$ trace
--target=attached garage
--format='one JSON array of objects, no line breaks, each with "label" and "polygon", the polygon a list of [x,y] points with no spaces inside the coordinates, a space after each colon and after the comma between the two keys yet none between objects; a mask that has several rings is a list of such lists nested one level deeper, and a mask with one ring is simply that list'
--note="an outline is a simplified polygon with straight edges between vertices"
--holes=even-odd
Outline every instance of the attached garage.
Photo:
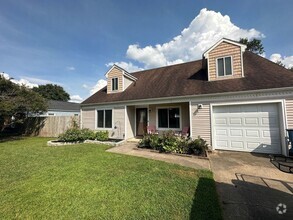
[{"label": "attached garage", "polygon": [[280,125],[281,118],[279,112],[279,103],[266,103],[264,104],[218,105],[212,106],[212,130],[213,148],[215,149],[239,151],[250,152],[266,153],[281,154],[281,134]]}]

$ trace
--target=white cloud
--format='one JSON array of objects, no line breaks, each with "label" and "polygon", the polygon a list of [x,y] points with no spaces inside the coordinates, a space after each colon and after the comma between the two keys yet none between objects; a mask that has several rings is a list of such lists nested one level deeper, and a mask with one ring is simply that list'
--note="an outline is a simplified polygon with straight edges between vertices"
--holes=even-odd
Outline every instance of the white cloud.
[{"label": "white cloud", "polygon": [[20,77],[27,80],[31,82],[31,83],[40,84],[38,85],[43,84],[41,85],[46,84],[54,84],[63,85],[60,83],[54,82],[49,80],[41,79],[32,77],[28,77],[24,76],[25,77]]},{"label": "white cloud", "polygon": [[72,66],[69,66],[65,68],[69,71],[74,71],[76,68]]},{"label": "white cloud", "polygon": [[4,79],[9,80],[10,78],[9,74],[8,74],[4,72],[0,73],[0,74],[3,78],[4,76]]},{"label": "white cloud", "polygon": [[70,98],[71,99],[68,101],[73,102],[79,103],[83,101],[83,99],[78,95],[71,95]]},{"label": "white cloud", "polygon": [[107,81],[103,79],[99,79],[101,80],[98,80],[96,84],[90,89],[90,95],[94,94],[95,93],[106,86],[107,85]]},{"label": "white cloud", "polygon": [[22,85],[28,88],[38,87],[38,84],[32,83],[29,81],[25,79],[15,80],[16,79],[11,79],[11,82],[16,83],[14,84]]},{"label": "white cloud", "polygon": [[28,88],[38,87],[38,84],[31,82],[29,80],[21,78],[22,79],[17,80],[11,77],[10,76],[8,73],[3,73],[5,72],[1,73],[0,74],[0,75],[4,77],[5,79],[9,79],[12,82],[16,84],[26,86]]},{"label": "white cloud", "polygon": [[279,61],[283,63],[284,64],[286,68],[289,68],[293,67],[293,56],[291,56],[285,57],[287,56],[282,57],[282,55],[277,53],[274,53],[276,54],[272,54],[270,57],[270,60],[276,63],[277,62]]},{"label": "white cloud", "polygon": [[144,69],[142,68],[141,68],[135,65],[130,62],[126,63],[128,62],[123,62],[124,61],[120,62],[111,62],[105,65],[108,67],[110,67],[114,65],[115,64],[122,68],[131,73],[132,72],[134,72],[139,71]]},{"label": "white cloud", "polygon": [[260,39],[265,37],[262,33],[254,29],[241,29],[230,21],[230,17],[227,15],[222,15],[220,12],[210,11],[206,9],[202,9],[197,17],[195,17],[188,27],[183,30],[180,35],[176,36],[170,41],[163,44],[159,44],[152,46],[141,47],[137,44],[129,45],[128,49],[126,53],[127,57],[143,64],[145,68],[150,68],[180,63],[201,58],[204,51],[210,47],[221,38],[225,37],[237,41],[241,38],[247,38],[249,39],[256,38]]},{"label": "white cloud", "polygon": [[86,89],[88,88],[88,85],[87,84],[83,84],[82,87]]}]

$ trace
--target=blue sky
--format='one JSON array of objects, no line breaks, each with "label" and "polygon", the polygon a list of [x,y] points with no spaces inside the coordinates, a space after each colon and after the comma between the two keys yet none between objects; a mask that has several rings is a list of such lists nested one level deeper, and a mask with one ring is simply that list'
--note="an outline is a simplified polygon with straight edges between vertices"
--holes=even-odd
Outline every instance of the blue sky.
[{"label": "blue sky", "polygon": [[293,44],[292,40],[293,32],[292,24],[293,18],[293,0],[230,1],[168,0],[148,0],[142,1],[118,0],[114,1],[108,0],[103,1],[99,0],[55,0],[0,0],[0,71],[6,73],[16,81],[32,85],[48,83],[58,83],[77,100],[85,99],[94,91],[104,85],[104,75],[112,63],[117,63],[130,71],[155,67],[199,59],[201,53],[219,38],[226,37],[237,39],[241,37],[257,37],[262,39],[266,58],[283,61],[288,67],[293,65]]}]

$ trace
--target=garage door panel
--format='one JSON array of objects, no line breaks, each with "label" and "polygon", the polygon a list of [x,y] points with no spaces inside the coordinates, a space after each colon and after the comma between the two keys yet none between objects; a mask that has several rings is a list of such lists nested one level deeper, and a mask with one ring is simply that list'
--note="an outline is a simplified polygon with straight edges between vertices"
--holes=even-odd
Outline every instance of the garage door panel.
[{"label": "garage door panel", "polygon": [[238,117],[234,117],[236,118],[230,118],[229,123],[231,125],[242,125],[242,119]]},{"label": "garage door panel", "polygon": [[254,152],[273,153],[280,153],[281,149],[280,142],[281,144],[278,111],[278,104],[252,104],[250,105],[224,106],[217,106],[213,108],[214,133],[215,143],[216,144],[215,149],[219,149]]},{"label": "garage door panel", "polygon": [[231,141],[231,143],[230,148],[235,149],[244,149],[244,145],[245,145],[243,141]]},{"label": "garage door panel", "polygon": [[278,120],[277,116],[274,117],[270,116],[268,117],[262,117],[261,119],[262,125],[266,125],[265,126],[269,125],[270,127],[275,126],[273,127],[278,127]]},{"label": "garage door panel", "polygon": [[227,125],[227,119],[225,118],[218,118],[215,120],[215,124],[218,125]]},{"label": "garage door panel", "polygon": [[227,136],[228,133],[226,132],[228,132],[227,129],[216,129],[215,134],[218,136]]},{"label": "garage door panel", "polygon": [[251,129],[246,129],[245,131],[246,137],[255,138],[259,138],[260,136],[260,131],[259,130]]},{"label": "garage door panel", "polygon": [[279,129],[274,129],[276,128],[268,130],[263,130],[262,133],[262,137],[265,138],[271,138],[272,140],[277,139],[279,140],[278,136],[279,134]]},{"label": "garage door panel", "polygon": [[226,149],[224,148],[228,149],[229,145],[228,147],[228,140],[224,141],[226,140],[222,140],[220,141],[216,141],[217,146],[221,146],[221,148]]},{"label": "garage door panel", "polygon": [[259,124],[259,119],[255,117],[248,117],[244,118],[244,125],[253,126],[258,126]]},{"label": "garage door panel", "polygon": [[241,129],[232,129],[234,130],[230,130],[230,136],[233,137],[243,137],[243,130]]}]

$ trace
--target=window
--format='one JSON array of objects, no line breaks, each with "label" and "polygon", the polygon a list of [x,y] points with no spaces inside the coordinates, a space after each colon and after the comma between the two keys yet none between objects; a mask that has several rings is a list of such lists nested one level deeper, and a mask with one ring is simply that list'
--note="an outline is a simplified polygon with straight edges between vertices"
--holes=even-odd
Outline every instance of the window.
[{"label": "window", "polygon": [[180,128],[180,109],[178,108],[162,108],[158,109],[158,128]]},{"label": "window", "polygon": [[231,57],[225,57],[223,58],[218,58],[217,61],[217,72],[218,76],[225,76],[232,75],[232,66]]},{"label": "window", "polygon": [[118,78],[113,78],[112,81],[112,91],[114,91],[118,90]]},{"label": "window", "polygon": [[112,110],[97,110],[97,127],[100,128],[112,128]]}]

